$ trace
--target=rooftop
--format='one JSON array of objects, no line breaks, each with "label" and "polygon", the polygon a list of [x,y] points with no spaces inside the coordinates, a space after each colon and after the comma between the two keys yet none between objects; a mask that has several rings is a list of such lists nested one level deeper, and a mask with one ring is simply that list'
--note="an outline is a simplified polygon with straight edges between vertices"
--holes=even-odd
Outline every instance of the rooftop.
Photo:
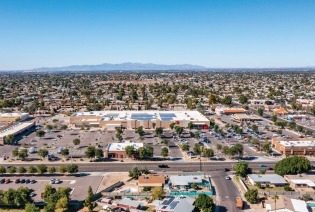
[{"label": "rooftop", "polygon": [[165,211],[172,211],[176,212],[189,211],[193,211],[194,209],[194,205],[193,205],[195,200],[193,198],[187,197],[174,197],[170,196],[163,199],[163,201],[158,201],[158,203],[156,206],[158,210]]},{"label": "rooftop", "polygon": [[125,151],[125,148],[128,146],[132,146],[136,149],[137,149],[141,147],[143,147],[143,143],[136,143],[130,142],[127,142],[123,143],[110,143],[108,146],[107,150],[110,151]]},{"label": "rooftop", "polygon": [[99,121],[116,120],[151,120],[174,121],[178,120],[197,121],[208,121],[208,119],[198,111],[93,111],[89,112],[79,112],[72,115],[73,117],[86,116],[93,116],[98,117]]},{"label": "rooftop", "polygon": [[249,173],[248,178],[252,179],[256,184],[256,182],[261,183],[263,183],[268,182],[272,184],[287,184],[287,183],[283,177],[279,175],[275,174],[250,174]]},{"label": "rooftop", "polygon": [[11,126],[10,127],[0,131],[0,137],[4,137],[8,135],[12,135],[17,133],[27,128],[28,128],[34,124],[35,123],[29,122],[24,122],[22,123],[18,123]]},{"label": "rooftop", "polygon": [[159,175],[147,174],[149,175],[145,175],[139,176],[138,181],[139,184],[153,184],[157,183],[164,184],[165,182],[165,176],[163,175]]},{"label": "rooftop", "polygon": [[294,141],[288,141],[290,140],[284,141],[280,140],[279,143],[284,146],[287,147],[297,146],[298,147],[314,147],[315,145],[315,140],[301,140],[297,141],[293,140]]},{"label": "rooftop", "polygon": [[0,117],[19,117],[24,115],[28,115],[28,113],[0,113]]},{"label": "rooftop", "polygon": [[177,175],[175,176],[170,176],[170,180],[172,183],[172,185],[186,186],[190,184],[191,183],[200,183],[204,182],[202,180],[202,176],[198,175],[189,175],[185,176]]}]

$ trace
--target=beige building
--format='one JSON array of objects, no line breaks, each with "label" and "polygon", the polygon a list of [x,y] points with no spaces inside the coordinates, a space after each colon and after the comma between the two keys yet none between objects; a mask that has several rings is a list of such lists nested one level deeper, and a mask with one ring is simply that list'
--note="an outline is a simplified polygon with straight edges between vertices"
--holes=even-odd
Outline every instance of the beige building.
[{"label": "beige building", "polygon": [[21,122],[23,123],[18,122],[18,123],[8,126],[10,127],[5,128],[0,131],[0,145],[3,145],[5,140],[6,136],[13,135],[15,136],[19,134],[24,132],[34,126],[36,124],[33,122]]},{"label": "beige building", "polygon": [[309,139],[308,139],[286,140],[282,138],[273,138],[272,140],[272,144],[277,151],[286,156],[295,155],[302,155],[300,156],[309,155],[314,155],[315,153],[315,140]]},{"label": "beige building", "polygon": [[239,114],[233,114],[232,116],[231,114],[231,119],[237,121],[237,122],[248,121],[261,121],[262,119],[262,118],[256,115]]},{"label": "beige building", "polygon": [[241,114],[246,113],[246,110],[242,108],[232,108],[220,107],[216,107],[215,112],[217,115],[221,115],[226,114],[226,115],[233,114]]},{"label": "beige building", "polygon": [[175,123],[177,126],[186,127],[191,122],[198,127],[207,127],[210,125],[210,121],[203,115],[197,111],[95,111],[91,112],[80,112],[73,114],[70,118],[70,124],[73,124],[75,127],[86,126],[105,128],[109,130],[113,130],[116,128],[134,129],[141,126],[146,129],[153,129],[157,127],[161,127],[167,129],[171,123]]},{"label": "beige building", "polygon": [[296,175],[285,175],[284,178],[290,185],[292,188],[298,191],[309,191],[313,192],[315,189],[315,175],[302,174],[298,174]]},{"label": "beige building", "polygon": [[29,114],[27,113],[0,113],[0,122],[10,122],[23,121],[29,118]]},{"label": "beige building", "polygon": [[163,187],[165,183],[165,177],[166,176],[162,175],[146,174],[148,175],[143,175],[139,176],[138,181],[138,187],[140,192],[144,187],[152,187],[150,188],[157,187]]}]

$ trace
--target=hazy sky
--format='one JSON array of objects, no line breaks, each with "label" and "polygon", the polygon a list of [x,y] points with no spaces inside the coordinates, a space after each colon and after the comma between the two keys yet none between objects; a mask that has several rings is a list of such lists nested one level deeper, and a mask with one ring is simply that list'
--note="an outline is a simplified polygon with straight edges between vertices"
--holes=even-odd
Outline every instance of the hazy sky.
[{"label": "hazy sky", "polygon": [[38,67],[63,66],[70,65],[131,62],[173,64],[186,63],[211,67],[282,67],[315,66],[315,0],[216,0],[73,0],[0,0],[0,70],[19,69],[26,69]]}]

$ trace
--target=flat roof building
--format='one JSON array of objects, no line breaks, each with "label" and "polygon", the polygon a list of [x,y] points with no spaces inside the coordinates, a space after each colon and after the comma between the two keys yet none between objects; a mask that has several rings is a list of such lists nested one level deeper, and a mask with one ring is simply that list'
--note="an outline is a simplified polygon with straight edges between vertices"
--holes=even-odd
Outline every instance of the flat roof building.
[{"label": "flat roof building", "polygon": [[142,144],[144,143],[123,142],[125,143],[109,143],[106,149],[105,156],[105,157],[112,158],[126,158],[127,156],[125,149],[128,146],[133,146],[135,150],[140,149],[138,148],[145,146]]},{"label": "flat roof building", "polygon": [[279,186],[286,185],[287,183],[283,177],[279,175],[275,174],[250,174],[247,176],[249,181],[252,185],[256,185],[254,184],[257,183],[265,185],[270,185]]},{"label": "flat roof building", "polygon": [[313,192],[315,189],[315,175],[311,174],[299,174],[295,175],[285,175],[284,177],[288,183],[289,183],[292,188],[298,191],[309,191]]},{"label": "flat roof building", "polygon": [[190,122],[199,127],[210,126],[210,121],[203,115],[197,111],[94,111],[90,112],[80,112],[73,114],[70,118],[70,124],[77,126],[91,126],[105,128],[111,130],[118,128],[134,129],[140,126],[144,127],[146,129],[153,129],[156,127],[169,128],[170,123],[174,123],[179,126],[183,127],[187,127]]},{"label": "flat roof building", "polygon": [[0,122],[10,122],[23,121],[29,118],[29,114],[27,113],[0,113]]},{"label": "flat roof building", "polygon": [[35,123],[33,122],[19,122],[6,128],[0,131],[0,144],[3,145],[5,140],[6,136],[10,135],[14,135],[14,136],[19,134],[29,129],[35,125]]},{"label": "flat roof building", "polygon": [[146,175],[142,175],[138,177],[138,186],[140,191],[142,189],[140,188],[149,187],[163,187],[165,183],[165,177],[164,175],[160,175],[148,174]]},{"label": "flat roof building", "polygon": [[295,155],[302,155],[300,156],[309,155],[314,155],[315,153],[315,140],[310,138],[303,139],[289,140],[284,139],[280,138],[273,138],[272,140],[272,144],[277,151],[286,156]]},{"label": "flat roof building", "polygon": [[246,121],[261,121],[262,119],[262,118],[256,115],[239,114],[238,114],[233,114],[231,117],[232,120],[239,121],[239,122]]},{"label": "flat roof building", "polygon": [[246,113],[246,110],[242,108],[234,108],[220,107],[216,107],[215,112],[217,115],[221,115],[225,114],[230,115],[228,114],[233,114]]}]

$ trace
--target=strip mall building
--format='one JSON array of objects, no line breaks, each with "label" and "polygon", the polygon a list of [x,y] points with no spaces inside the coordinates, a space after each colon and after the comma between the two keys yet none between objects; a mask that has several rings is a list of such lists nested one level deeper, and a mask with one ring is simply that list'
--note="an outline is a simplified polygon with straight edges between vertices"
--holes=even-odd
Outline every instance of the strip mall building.
[{"label": "strip mall building", "polygon": [[153,129],[157,127],[161,127],[165,129],[169,128],[170,124],[174,123],[178,126],[184,127],[188,127],[188,125],[191,121],[196,127],[207,129],[210,125],[210,121],[203,115],[197,111],[93,111],[91,112],[80,112],[73,114],[70,118],[70,123],[76,127],[84,126],[105,128],[109,130],[112,130],[116,128],[134,129],[140,126],[144,127],[146,129]]}]

